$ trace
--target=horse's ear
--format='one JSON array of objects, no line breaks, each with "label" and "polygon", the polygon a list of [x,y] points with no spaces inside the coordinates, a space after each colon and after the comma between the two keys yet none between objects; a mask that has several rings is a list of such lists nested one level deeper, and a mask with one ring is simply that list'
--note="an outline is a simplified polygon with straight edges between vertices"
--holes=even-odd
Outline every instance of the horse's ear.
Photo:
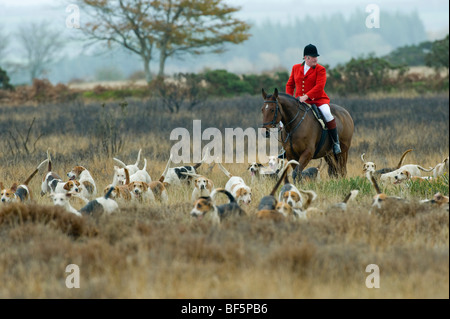
[{"label": "horse's ear", "polygon": [[262,90],[262,94],[264,101],[266,99],[267,95],[263,87]]},{"label": "horse's ear", "polygon": [[274,95],[275,98],[278,98],[278,90],[279,89],[275,88]]}]

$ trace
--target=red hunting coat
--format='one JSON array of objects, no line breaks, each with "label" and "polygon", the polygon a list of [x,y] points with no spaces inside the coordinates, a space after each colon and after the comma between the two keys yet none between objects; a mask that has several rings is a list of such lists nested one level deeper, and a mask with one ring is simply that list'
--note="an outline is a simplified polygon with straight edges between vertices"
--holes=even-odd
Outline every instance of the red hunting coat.
[{"label": "red hunting coat", "polygon": [[305,102],[309,104],[314,104],[317,106],[324,104],[329,104],[330,100],[324,90],[326,82],[326,68],[318,64],[314,67],[311,67],[305,75],[304,72],[304,66],[305,62],[302,63],[294,65],[289,79],[286,85],[286,93],[292,95],[294,94],[294,88],[296,98],[305,94],[310,98]]}]

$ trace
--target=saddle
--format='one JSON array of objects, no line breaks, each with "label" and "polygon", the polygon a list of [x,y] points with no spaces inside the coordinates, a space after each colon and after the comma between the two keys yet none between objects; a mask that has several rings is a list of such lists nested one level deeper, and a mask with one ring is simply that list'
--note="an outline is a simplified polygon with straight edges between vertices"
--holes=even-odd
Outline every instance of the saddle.
[{"label": "saddle", "polygon": [[311,108],[312,112],[314,115],[316,119],[317,119],[323,130],[328,130],[325,123],[324,118],[321,112],[318,107],[314,104],[303,103],[308,107]]},{"label": "saddle", "polygon": [[308,107],[309,107],[317,120],[321,126],[322,130],[321,138],[313,156],[313,158],[315,158],[325,142],[327,135],[328,128],[326,126],[323,115],[320,111],[318,107],[314,104],[302,103]]}]

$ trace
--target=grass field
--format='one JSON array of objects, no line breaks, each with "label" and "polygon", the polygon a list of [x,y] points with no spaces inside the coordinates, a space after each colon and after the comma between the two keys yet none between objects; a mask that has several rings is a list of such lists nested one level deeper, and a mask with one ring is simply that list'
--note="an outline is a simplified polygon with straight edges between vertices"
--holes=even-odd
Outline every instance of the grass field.
[{"label": "grass field", "polygon": [[[254,217],[259,200],[271,190],[274,182],[251,183],[246,164],[224,164],[231,172],[244,177],[253,188],[253,202],[246,210],[249,216],[224,222],[218,230],[206,223],[193,220],[189,217],[191,187],[169,188],[169,202],[166,206],[158,203],[149,206],[122,204],[120,213],[94,219],[78,218],[52,206],[49,198],[39,196],[42,171],[30,183],[35,202],[25,205],[5,205],[0,210],[0,298],[273,298],[277,299],[318,298],[449,298],[449,216],[446,210],[419,205],[418,200],[431,197],[437,190],[448,196],[448,175],[435,183],[406,187],[386,187],[386,193],[407,198],[410,203],[393,207],[378,214],[368,214],[374,189],[362,175],[361,153],[380,167],[395,165],[404,151],[413,148],[404,161],[430,168],[449,155],[449,99],[445,95],[410,98],[336,99],[337,103],[348,109],[354,118],[355,129],[346,178],[330,179],[324,169],[321,182],[300,184],[301,188],[314,190],[319,196],[313,206],[326,210],[326,214],[295,223],[258,220]],[[192,119],[202,119],[202,128],[259,127],[262,97],[243,97],[228,100],[211,100],[192,111],[169,114],[158,101],[129,101],[125,103],[87,104],[78,101],[70,104],[9,107],[0,106],[0,123],[1,129],[0,180],[5,185],[24,180],[46,156],[47,148],[51,151],[55,171],[63,176],[75,165],[84,165],[92,173],[100,191],[111,182],[115,156],[127,163],[135,163],[138,149],[149,162],[148,171],[155,181],[163,171],[173,142],[168,138],[173,128],[184,127],[192,131]],[[327,210],[329,206],[342,199],[352,188],[361,191],[346,213]],[[66,288],[66,266],[74,263],[80,268],[80,289]],[[366,288],[366,267],[371,264],[379,265],[380,273],[380,288]],[[216,166],[208,176],[219,186],[224,186],[227,178]]]}]

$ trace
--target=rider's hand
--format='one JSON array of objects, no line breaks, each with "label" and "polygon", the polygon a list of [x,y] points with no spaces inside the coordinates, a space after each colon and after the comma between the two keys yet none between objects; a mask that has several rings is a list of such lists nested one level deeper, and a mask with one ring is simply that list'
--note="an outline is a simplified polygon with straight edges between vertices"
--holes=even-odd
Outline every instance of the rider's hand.
[{"label": "rider's hand", "polygon": [[299,97],[299,101],[302,103],[305,103],[309,98],[305,93],[303,96]]}]

